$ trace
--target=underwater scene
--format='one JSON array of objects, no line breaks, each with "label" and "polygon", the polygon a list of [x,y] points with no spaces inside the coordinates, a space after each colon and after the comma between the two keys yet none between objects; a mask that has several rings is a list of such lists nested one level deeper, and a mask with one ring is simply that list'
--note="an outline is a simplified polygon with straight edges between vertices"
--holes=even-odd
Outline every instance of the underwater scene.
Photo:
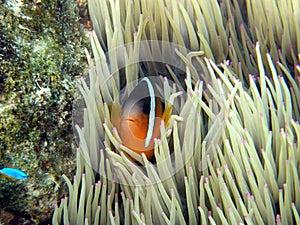
[{"label": "underwater scene", "polygon": [[0,10],[0,225],[99,225],[105,224],[118,225],[145,224],[149,225],[198,224],[208,225],[233,224],[258,225],[262,224],[285,225],[300,224],[300,9],[300,0],[63,0],[1,0]]}]

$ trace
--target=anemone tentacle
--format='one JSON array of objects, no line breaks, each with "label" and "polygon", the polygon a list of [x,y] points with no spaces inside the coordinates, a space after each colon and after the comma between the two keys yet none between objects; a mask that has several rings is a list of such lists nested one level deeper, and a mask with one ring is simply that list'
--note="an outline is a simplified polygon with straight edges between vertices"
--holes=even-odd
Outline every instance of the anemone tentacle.
[{"label": "anemone tentacle", "polygon": [[[69,191],[69,197],[63,199],[53,214],[53,224],[256,224],[295,224],[299,223],[300,199],[300,183],[299,179],[300,161],[300,136],[299,115],[300,97],[299,82],[300,26],[299,1],[252,1],[248,0],[200,1],[171,1],[167,0],[141,1],[117,0],[89,0],[89,10],[95,31],[90,35],[94,58],[87,54],[89,62],[89,87],[83,79],[79,86],[86,105],[84,112],[84,127],[77,127],[81,143],[77,152],[77,171],[72,182],[64,175]],[[110,102],[122,102],[124,86],[131,92],[139,78],[146,76],[154,69],[161,98],[169,100],[174,107],[169,124],[162,124],[160,128],[160,139],[156,139],[154,151],[155,161],[148,160],[145,155],[139,155],[122,145],[120,137],[110,120]]]}]

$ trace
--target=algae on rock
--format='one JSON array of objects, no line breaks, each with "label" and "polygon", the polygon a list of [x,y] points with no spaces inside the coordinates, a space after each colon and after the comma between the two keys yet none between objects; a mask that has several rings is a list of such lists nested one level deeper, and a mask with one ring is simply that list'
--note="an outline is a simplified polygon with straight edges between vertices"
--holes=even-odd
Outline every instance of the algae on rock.
[{"label": "algae on rock", "polygon": [[74,170],[74,166],[72,150],[73,137],[72,122],[72,102],[74,98],[74,93],[76,78],[83,75],[86,64],[83,49],[86,44],[85,29],[79,22],[78,10],[75,2],[70,0],[62,1],[32,1],[8,0],[0,5],[0,72],[0,162],[5,165],[20,168],[28,173],[28,179],[24,181],[12,181],[5,178],[0,180],[0,222],[5,212],[14,212],[14,217],[25,223],[29,221],[40,224],[49,220],[53,211],[53,204],[59,196],[60,176],[64,173],[69,173]]}]

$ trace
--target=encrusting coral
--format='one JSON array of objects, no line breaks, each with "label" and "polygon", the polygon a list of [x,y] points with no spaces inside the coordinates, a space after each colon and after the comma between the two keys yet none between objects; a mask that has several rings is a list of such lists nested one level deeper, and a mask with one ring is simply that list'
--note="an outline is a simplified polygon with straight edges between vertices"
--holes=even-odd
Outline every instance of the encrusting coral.
[{"label": "encrusting coral", "polygon": [[[299,92],[300,1],[267,1],[234,0],[216,1],[163,1],[89,0],[89,9],[95,31],[91,35],[93,58],[87,53],[89,64],[89,87],[82,78],[79,87],[85,102],[83,127],[76,126],[81,141],[77,153],[77,170],[72,183],[64,174],[69,190],[69,196],[62,199],[53,216],[52,224],[299,224],[300,196],[299,170],[300,166]],[[119,101],[119,96],[125,86],[132,90],[138,79],[151,72],[152,65],[162,75],[156,77],[165,103],[174,105],[169,124],[160,126],[160,139],[155,141],[154,161],[133,152],[121,144],[121,140],[111,122],[109,103]],[[145,57],[156,62],[145,61]]]}]

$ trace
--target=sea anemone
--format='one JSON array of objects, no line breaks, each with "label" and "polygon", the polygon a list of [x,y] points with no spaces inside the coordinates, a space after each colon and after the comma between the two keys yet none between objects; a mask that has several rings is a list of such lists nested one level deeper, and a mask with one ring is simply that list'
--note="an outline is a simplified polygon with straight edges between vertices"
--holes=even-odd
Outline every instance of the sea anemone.
[{"label": "sea anemone", "polygon": [[[69,197],[65,197],[55,208],[52,224],[299,224],[300,196],[299,170],[300,166],[300,138],[299,119],[300,93],[299,89],[300,1],[270,1],[230,0],[218,1],[170,1],[88,0],[90,15],[95,31],[90,34],[93,58],[87,53],[89,64],[89,84],[80,79],[79,89],[84,99],[83,127],[76,126],[80,141],[77,153],[77,168],[73,183],[64,175],[69,191]],[[110,119],[112,112],[111,103],[120,103],[126,94],[133,90],[139,78],[152,75],[165,105],[172,105],[171,118],[160,126],[160,138],[155,140],[154,158],[149,160],[143,155],[136,154],[124,145]]]}]

